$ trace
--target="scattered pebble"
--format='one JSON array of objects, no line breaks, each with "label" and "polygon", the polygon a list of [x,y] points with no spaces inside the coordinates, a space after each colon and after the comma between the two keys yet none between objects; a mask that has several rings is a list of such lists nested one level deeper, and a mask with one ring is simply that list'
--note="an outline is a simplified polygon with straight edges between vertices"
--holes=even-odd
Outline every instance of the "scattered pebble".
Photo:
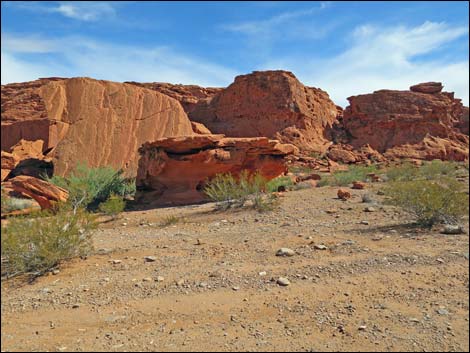
[{"label": "scattered pebble", "polygon": [[289,256],[287,257],[294,256],[295,254],[295,253],[292,249],[286,248],[281,248],[276,252],[276,256]]},{"label": "scattered pebble", "polygon": [[281,286],[286,286],[290,285],[290,281],[287,278],[283,277],[279,277],[277,280],[277,284]]}]

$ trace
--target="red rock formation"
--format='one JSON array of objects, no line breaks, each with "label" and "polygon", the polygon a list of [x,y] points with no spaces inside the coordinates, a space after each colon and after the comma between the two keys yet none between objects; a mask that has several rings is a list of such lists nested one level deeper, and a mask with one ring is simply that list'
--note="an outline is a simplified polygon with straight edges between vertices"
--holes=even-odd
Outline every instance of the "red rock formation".
[{"label": "red rock formation", "polygon": [[66,202],[69,193],[66,190],[49,183],[43,180],[29,176],[21,175],[13,178],[2,184],[7,189],[27,196],[35,200],[40,205],[41,209],[48,209],[53,207],[58,202]]},{"label": "red rock formation", "polygon": [[298,152],[295,146],[281,143],[263,137],[259,138],[227,138],[222,135],[197,135],[193,136],[161,139],[154,142],[144,144],[139,150],[141,155],[136,183],[139,190],[136,199],[142,202],[158,205],[171,204],[185,204],[199,202],[207,199],[202,192],[205,181],[219,173],[231,173],[235,175],[246,169],[252,172],[258,171],[268,180],[287,172],[284,156]]},{"label": "red rock formation", "polygon": [[212,97],[216,94],[223,90],[223,88],[203,87],[195,85],[188,85],[164,83],[157,82],[149,83],[141,83],[130,81],[131,82],[124,82],[153,90],[169,96],[179,101],[187,114],[193,111],[198,102]]},{"label": "red rock formation", "polygon": [[3,181],[8,178],[11,178],[17,175],[26,175],[38,177],[42,174],[52,175],[52,164],[50,159],[42,153],[44,141],[40,140],[32,141],[23,140],[23,139],[11,148],[11,153],[3,151],[1,151],[1,180]]},{"label": "red rock formation", "polygon": [[356,149],[368,144],[370,148],[386,155],[401,158],[408,155],[414,158],[432,159],[436,158],[462,160],[468,158],[468,136],[464,135],[454,127],[463,121],[465,110],[460,99],[455,99],[453,93],[440,92],[443,86],[439,83],[424,83],[412,87],[412,91],[402,91],[382,90],[369,94],[355,96],[348,98],[350,105],[344,110],[343,124],[346,131],[351,137],[349,143]]},{"label": "red rock formation", "polygon": [[195,122],[191,122],[191,125],[194,133],[199,134],[207,135],[208,134],[212,134],[210,130],[202,124],[200,123]]},{"label": "red rock formation", "polygon": [[80,161],[85,162],[92,167],[107,165],[125,169],[127,175],[135,175],[137,170],[138,148],[142,143],[164,137],[193,134],[191,124],[178,101],[160,93],[133,85],[85,78],[73,78],[71,79],[43,79],[27,83],[2,86],[2,150],[7,151],[22,138],[34,141],[40,139],[44,141],[43,151],[52,155],[56,174],[64,175]]},{"label": "red rock formation", "polygon": [[327,93],[317,88],[307,87],[300,83],[291,72],[283,71],[262,71],[236,77],[234,83],[208,100],[200,101],[195,108],[189,115],[191,120],[203,123],[214,133],[222,133],[228,136],[239,137],[257,137],[264,136],[277,139],[284,143],[291,143],[297,146],[302,150],[324,152],[330,143],[327,131],[335,121],[339,111],[337,107],[329,98]]}]

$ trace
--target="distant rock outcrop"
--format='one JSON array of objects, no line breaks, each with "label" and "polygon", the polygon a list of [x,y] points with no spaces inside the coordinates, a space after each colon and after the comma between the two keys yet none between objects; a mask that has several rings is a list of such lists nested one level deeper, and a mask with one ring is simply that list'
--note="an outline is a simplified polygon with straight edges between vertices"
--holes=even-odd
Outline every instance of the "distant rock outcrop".
[{"label": "distant rock outcrop", "polygon": [[193,203],[207,200],[202,191],[207,180],[219,173],[231,173],[235,175],[246,169],[251,172],[259,171],[265,178],[271,179],[287,172],[284,157],[298,152],[296,147],[263,137],[255,138],[229,138],[222,135],[201,135],[185,137],[166,138],[144,144],[139,151],[141,155],[136,183],[138,191],[136,198],[140,202],[158,205],[172,205]]},{"label": "distant rock outcrop", "polygon": [[204,124],[214,133],[220,133],[233,137],[259,137],[263,136],[277,139],[284,143],[292,143],[304,151],[324,152],[331,143],[328,136],[328,130],[336,120],[337,116],[340,111],[330,99],[327,93],[317,88],[307,87],[300,83],[292,73],[287,71],[257,71],[250,74],[237,76],[232,84],[209,99],[199,101],[193,111],[189,113],[190,119]]},{"label": "distant rock outcrop", "polygon": [[195,85],[188,85],[164,83],[157,82],[149,83],[141,83],[132,81],[126,82],[127,83],[154,90],[169,96],[179,101],[186,113],[192,112],[198,102],[212,97],[224,89],[225,88],[206,87],[202,87]]},{"label": "distant rock outcrop", "polygon": [[460,160],[468,159],[469,143],[468,135],[462,134],[465,129],[465,111],[468,117],[468,110],[462,105],[461,100],[454,98],[454,93],[442,92],[442,84],[431,82],[412,86],[410,91],[380,90],[370,94],[348,97],[350,104],[345,110],[342,123],[345,131],[349,138],[349,143],[356,150],[366,145],[388,158],[402,158]]},{"label": "distant rock outcrop", "polygon": [[83,78],[75,78],[67,79],[53,78],[18,84],[2,85],[2,150],[6,152],[22,139],[33,141],[40,140],[44,141],[43,152],[53,157],[54,169],[55,174],[64,175],[76,166],[77,162],[84,162],[93,167],[108,165],[125,170],[127,175],[136,176],[138,157],[137,149],[145,142],[164,137],[187,135],[193,134],[191,123],[178,101],[166,95],[134,85]]}]

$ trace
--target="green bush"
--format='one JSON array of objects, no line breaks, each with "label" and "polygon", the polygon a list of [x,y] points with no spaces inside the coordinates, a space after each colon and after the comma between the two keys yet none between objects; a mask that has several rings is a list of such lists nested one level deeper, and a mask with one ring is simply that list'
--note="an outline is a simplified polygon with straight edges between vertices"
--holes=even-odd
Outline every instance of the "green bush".
[{"label": "green bush", "polygon": [[378,169],[376,165],[369,166],[350,165],[347,171],[339,171],[335,172],[331,175],[323,178],[317,184],[319,187],[327,185],[338,186],[347,186],[351,184],[355,181],[368,181],[367,174],[377,172]]},{"label": "green bush", "polygon": [[387,169],[386,173],[386,177],[388,181],[410,181],[414,180],[418,177],[419,173],[418,167],[408,162],[406,162],[397,166],[391,167]]},{"label": "green bush", "polygon": [[212,179],[207,182],[203,192],[213,201],[217,202],[217,208],[220,209],[238,208],[246,205],[247,201],[252,201],[252,207],[260,211],[268,210],[273,203],[273,197],[269,196],[265,193],[267,182],[259,173],[251,174],[244,169],[236,179],[231,173],[222,174],[218,174]]},{"label": "green bush", "polygon": [[461,183],[449,178],[443,178],[439,180],[424,180],[397,182],[391,182],[384,190],[385,194],[389,198],[388,202],[393,205],[401,207],[406,211],[415,216],[418,224],[425,226],[431,226],[438,222],[455,223],[463,216],[467,215],[469,211],[469,196],[463,190]]},{"label": "green bush", "polygon": [[293,186],[294,184],[291,178],[287,176],[283,176],[270,180],[266,185],[266,190],[269,192],[276,192],[278,191],[280,186],[282,186],[286,188],[287,189]]},{"label": "green bush", "polygon": [[108,199],[107,201],[103,202],[99,205],[99,210],[107,215],[111,216],[113,220],[116,219],[118,214],[122,212],[125,208],[126,203],[125,202],[121,196],[115,195],[111,195]]},{"label": "green bush", "polygon": [[424,162],[422,166],[418,167],[408,162],[403,163],[397,166],[387,168],[386,176],[389,181],[400,181],[423,180],[435,180],[444,177],[452,177],[457,175],[459,171],[465,171],[462,165],[456,162],[450,161],[433,160],[429,162]]},{"label": "green bush", "polygon": [[99,204],[109,199],[112,194],[118,195],[122,197],[126,197],[135,194],[135,184],[134,180],[126,179],[123,175],[123,170],[116,171],[111,167],[90,168],[83,164],[78,164],[74,172],[69,177],[54,176],[51,178],[47,178],[48,181],[69,191],[69,196],[68,200],[72,205],[74,209],[84,206],[88,209],[93,209],[97,208]]},{"label": "green bush", "polygon": [[447,161],[435,160],[426,163],[419,168],[419,173],[424,179],[431,180],[435,179],[437,177],[446,176],[448,177],[455,176],[459,168],[459,164],[452,161]]},{"label": "green bush", "polygon": [[92,250],[91,231],[95,226],[94,217],[82,209],[78,209],[74,214],[65,209],[58,209],[55,214],[44,211],[46,217],[37,218],[19,217],[9,219],[7,224],[2,226],[1,246],[2,266],[2,277],[10,277],[22,274],[28,274],[34,277],[39,276],[56,267],[62,262],[78,256],[85,256]]}]

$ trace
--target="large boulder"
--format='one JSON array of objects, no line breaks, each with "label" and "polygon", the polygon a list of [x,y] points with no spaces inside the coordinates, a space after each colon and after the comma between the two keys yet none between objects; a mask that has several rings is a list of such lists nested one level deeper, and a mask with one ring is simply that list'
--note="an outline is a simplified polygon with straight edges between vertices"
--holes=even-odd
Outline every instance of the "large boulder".
[{"label": "large boulder", "polygon": [[297,153],[297,147],[263,137],[257,138],[229,138],[222,135],[197,135],[193,136],[160,139],[154,142],[145,143],[139,150],[141,155],[136,183],[138,191],[136,198],[140,202],[158,205],[172,205],[196,203],[207,199],[202,191],[207,180],[219,173],[230,173],[237,175],[243,170],[247,170],[253,173],[257,171],[268,180],[287,172],[284,156]]},{"label": "large boulder", "polygon": [[41,209],[48,209],[53,207],[57,202],[66,202],[69,193],[64,189],[37,178],[31,176],[21,175],[10,179],[6,182],[2,183],[2,187],[9,192],[13,192],[22,196],[32,198],[40,205]]},{"label": "large boulder", "polygon": [[191,123],[178,101],[158,92],[133,85],[87,78],[73,78],[69,79],[53,78],[2,86],[2,150],[7,152],[22,139],[31,141],[44,140],[43,153],[53,157],[54,173],[61,175],[67,174],[79,162],[84,162],[93,167],[108,165],[124,169],[127,175],[136,176],[138,160],[138,149],[145,141],[152,141],[163,137],[189,135],[193,134]]},{"label": "large boulder", "polygon": [[460,99],[455,99],[453,93],[441,92],[442,84],[431,82],[412,86],[410,91],[380,90],[373,93],[349,97],[350,105],[345,109],[342,124],[350,139],[349,143],[356,149],[366,145],[380,153],[390,156],[415,156],[412,158],[430,159],[439,158],[443,159],[462,160],[468,158],[468,136],[462,134],[458,127],[464,123],[465,108],[462,104]]},{"label": "large boulder", "polygon": [[189,113],[189,118],[194,121],[202,123],[214,133],[235,137],[265,137],[277,139],[284,143],[290,143],[295,145],[303,151],[311,151],[324,152],[331,143],[328,136],[328,131],[332,126],[340,112],[337,107],[330,99],[327,93],[317,88],[304,86],[291,72],[283,71],[256,71],[250,74],[236,77],[234,83],[211,98],[199,101],[194,110]]}]

